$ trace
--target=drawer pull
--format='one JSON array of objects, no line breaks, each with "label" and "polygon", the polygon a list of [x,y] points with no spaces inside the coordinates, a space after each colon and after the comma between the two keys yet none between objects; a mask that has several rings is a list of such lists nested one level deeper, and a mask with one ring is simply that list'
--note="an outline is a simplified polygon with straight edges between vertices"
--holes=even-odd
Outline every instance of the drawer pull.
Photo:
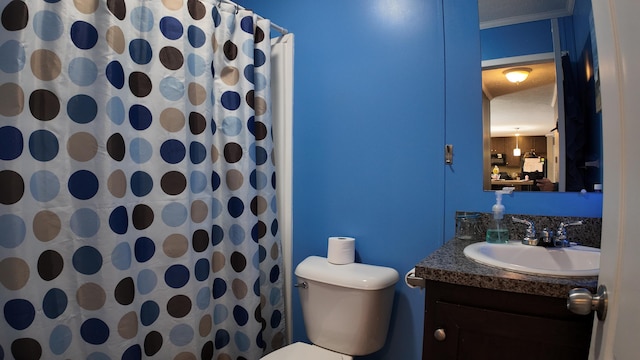
[{"label": "drawer pull", "polygon": [[444,329],[440,328],[440,329],[435,330],[434,334],[434,338],[438,341],[444,341],[446,338],[446,334]]}]

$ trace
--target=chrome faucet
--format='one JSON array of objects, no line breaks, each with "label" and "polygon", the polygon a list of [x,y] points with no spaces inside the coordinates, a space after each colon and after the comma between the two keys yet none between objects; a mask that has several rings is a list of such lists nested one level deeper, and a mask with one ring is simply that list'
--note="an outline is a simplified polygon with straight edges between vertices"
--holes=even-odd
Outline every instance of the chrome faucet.
[{"label": "chrome faucet", "polygon": [[564,222],[561,222],[556,232],[555,236],[553,240],[553,245],[556,247],[570,247],[570,242],[567,237],[566,228],[570,226],[582,225],[584,223],[580,220],[575,222],[565,224]]},{"label": "chrome faucet", "polygon": [[528,245],[534,246],[538,245],[538,240],[536,237],[536,232],[534,222],[530,220],[523,219],[512,217],[512,221],[515,223],[519,223],[527,225],[525,236],[522,241],[523,244]]}]

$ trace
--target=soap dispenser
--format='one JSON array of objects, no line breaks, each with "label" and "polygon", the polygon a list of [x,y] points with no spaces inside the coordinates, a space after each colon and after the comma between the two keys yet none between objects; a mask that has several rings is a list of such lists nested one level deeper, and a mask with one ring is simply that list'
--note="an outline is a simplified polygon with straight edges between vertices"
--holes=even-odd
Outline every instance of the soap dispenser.
[{"label": "soap dispenser", "polygon": [[511,194],[514,189],[513,187],[505,187],[501,190],[495,191],[496,197],[496,202],[492,208],[493,217],[491,220],[486,233],[486,241],[489,243],[500,243],[505,244],[509,242],[509,232],[505,222],[503,220],[505,209],[504,205],[502,205],[502,194]]}]

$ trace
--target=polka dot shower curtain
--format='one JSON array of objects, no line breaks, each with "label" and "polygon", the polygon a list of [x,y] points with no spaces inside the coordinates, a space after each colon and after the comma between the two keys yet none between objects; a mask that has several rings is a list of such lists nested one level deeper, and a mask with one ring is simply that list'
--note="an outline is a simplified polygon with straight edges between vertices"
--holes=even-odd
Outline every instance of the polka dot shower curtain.
[{"label": "polka dot shower curtain", "polygon": [[255,359],[284,343],[282,279],[271,134],[269,22],[232,5],[194,0],[0,0],[0,164],[0,359]]}]

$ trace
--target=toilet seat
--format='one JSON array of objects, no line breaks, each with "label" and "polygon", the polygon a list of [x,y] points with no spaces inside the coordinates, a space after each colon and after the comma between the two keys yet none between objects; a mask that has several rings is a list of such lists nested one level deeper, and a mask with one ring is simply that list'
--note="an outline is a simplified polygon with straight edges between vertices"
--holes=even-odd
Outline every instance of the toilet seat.
[{"label": "toilet seat", "polygon": [[261,360],[298,360],[302,359],[307,360],[352,360],[353,358],[347,355],[341,354],[316,346],[300,342],[296,342],[275,351],[261,358]]}]

